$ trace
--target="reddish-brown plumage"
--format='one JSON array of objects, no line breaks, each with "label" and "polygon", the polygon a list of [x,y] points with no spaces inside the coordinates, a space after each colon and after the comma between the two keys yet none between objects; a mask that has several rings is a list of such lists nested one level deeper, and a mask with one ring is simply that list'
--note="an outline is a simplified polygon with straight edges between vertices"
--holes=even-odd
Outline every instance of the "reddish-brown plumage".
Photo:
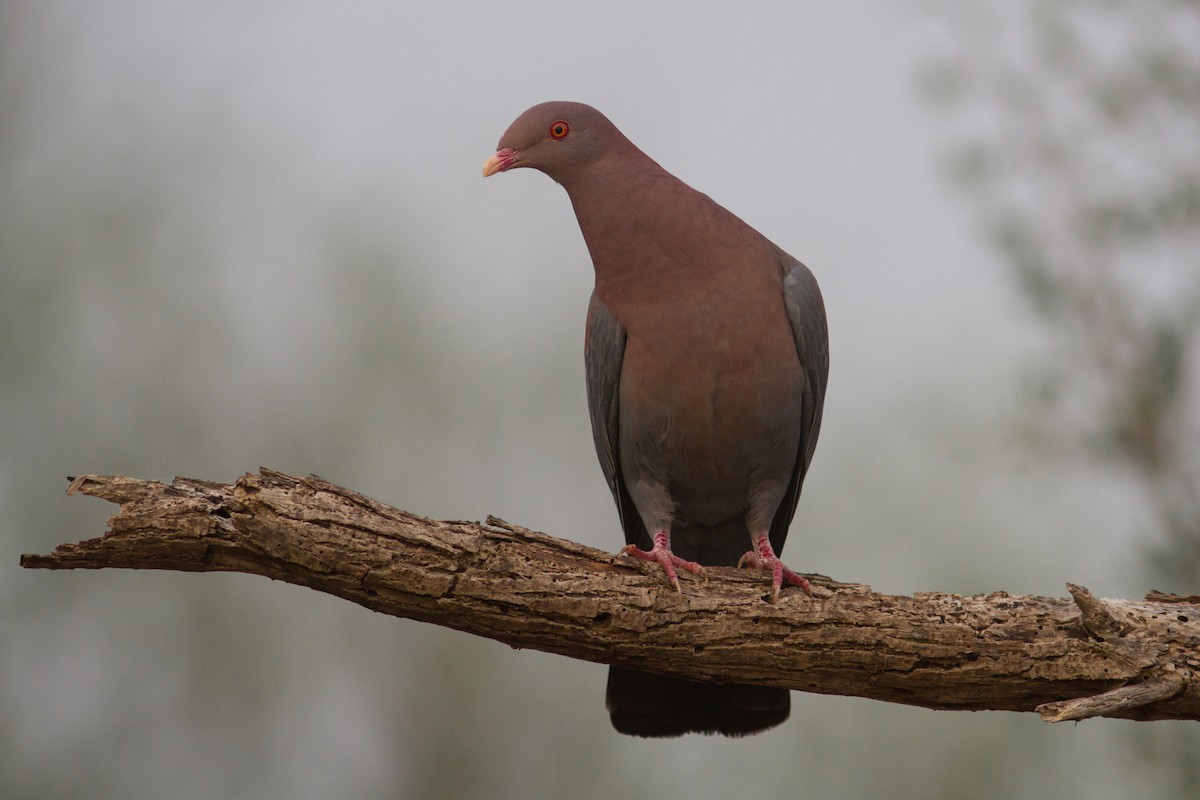
[{"label": "reddish-brown plumage", "polygon": [[[818,434],[828,365],[824,308],[809,270],[729,212],[660,168],[593,108],[575,103],[546,103],[522,113],[501,139],[497,154],[485,164],[484,175],[519,167],[539,168],[568,191],[597,276],[585,346],[589,403],[598,456],[620,513],[630,555],[660,563],[677,590],[676,570],[701,572],[701,565],[749,564],[773,573],[772,600],[782,584],[809,585],[777,561]],[[616,668],[610,674],[609,705],[617,729],[638,735],[674,735],[694,730],[739,735],[775,725],[787,716],[787,692],[759,687],[705,685],[655,678]]]}]

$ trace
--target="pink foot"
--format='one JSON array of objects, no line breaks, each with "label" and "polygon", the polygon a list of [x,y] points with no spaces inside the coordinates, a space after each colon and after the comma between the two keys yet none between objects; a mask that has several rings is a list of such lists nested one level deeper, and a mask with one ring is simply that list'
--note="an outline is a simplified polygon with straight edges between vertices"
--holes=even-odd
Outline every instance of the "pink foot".
[{"label": "pink foot", "polygon": [[810,581],[786,567],[775,554],[767,536],[761,536],[756,539],[756,549],[749,551],[740,558],[737,565],[740,569],[744,565],[771,572],[773,577],[772,593],[771,602],[776,602],[782,587],[785,583],[800,587],[808,597],[812,597],[813,593]]},{"label": "pink foot", "polygon": [[668,534],[664,531],[659,531],[653,535],[653,548],[649,551],[643,550],[632,544],[625,546],[619,551],[619,555],[627,555],[640,559],[657,563],[661,565],[671,584],[677,592],[681,592],[680,586],[675,567],[707,578],[707,574],[702,566],[674,555],[671,551]]}]

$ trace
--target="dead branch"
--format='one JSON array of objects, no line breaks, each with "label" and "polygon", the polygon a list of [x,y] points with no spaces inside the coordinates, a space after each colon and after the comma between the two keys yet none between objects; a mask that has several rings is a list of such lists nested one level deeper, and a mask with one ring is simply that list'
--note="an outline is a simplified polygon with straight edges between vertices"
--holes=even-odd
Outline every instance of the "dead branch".
[{"label": "dead branch", "polygon": [[711,568],[709,582],[685,581],[683,594],[672,592],[654,571],[637,562],[490,518],[485,523],[436,521],[397,509],[313,476],[301,479],[264,469],[228,485],[178,478],[169,484],[117,476],[81,476],[68,489],[121,504],[104,537],[60,546],[50,555],[22,555],[21,566],[41,569],[119,568],[249,572],[316,589],[388,614],[438,624],[526,648],[701,680],[765,684],[812,692],[849,695],[940,709],[1037,711],[1049,722],[1101,716],[1141,719],[1200,719],[1200,607],[1196,599],[1153,594],[1144,601],[1106,600],[1071,585],[1072,599],[1006,595],[961,596],[930,592],[909,597],[875,594],[868,587],[812,576],[816,598],[788,591],[772,606],[762,577],[727,568]]}]

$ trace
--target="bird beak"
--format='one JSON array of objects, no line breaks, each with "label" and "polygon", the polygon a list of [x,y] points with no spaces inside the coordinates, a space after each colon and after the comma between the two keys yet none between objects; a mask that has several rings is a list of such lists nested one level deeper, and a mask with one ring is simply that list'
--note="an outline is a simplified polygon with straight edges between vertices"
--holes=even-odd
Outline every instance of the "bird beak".
[{"label": "bird beak", "polygon": [[488,177],[496,173],[505,171],[513,167],[519,153],[515,148],[506,148],[498,149],[497,153],[486,160],[483,166],[483,177]]}]

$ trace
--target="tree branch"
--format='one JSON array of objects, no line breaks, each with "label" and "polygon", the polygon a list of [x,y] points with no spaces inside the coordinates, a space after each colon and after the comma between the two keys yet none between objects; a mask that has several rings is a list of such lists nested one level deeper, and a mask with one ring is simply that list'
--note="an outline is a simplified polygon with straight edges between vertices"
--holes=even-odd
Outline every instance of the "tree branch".
[{"label": "tree branch", "polygon": [[819,693],[849,695],[941,709],[1038,711],[1048,721],[1104,716],[1138,719],[1200,719],[1200,607],[1196,599],[1153,594],[1144,601],[1103,600],[1071,585],[1072,600],[995,593],[979,597],[924,592],[911,597],[882,595],[863,586],[812,576],[816,598],[788,591],[772,606],[762,576],[711,567],[709,581],[685,580],[682,595],[670,590],[653,568],[492,518],[485,523],[433,520],[396,509],[316,477],[298,478],[263,469],[230,485],[178,478],[169,484],[118,476],[80,476],[67,489],[121,504],[104,537],[60,546],[50,555],[23,555],[22,567],[47,569],[114,568],[249,572],[316,589],[388,614],[442,625],[507,643],[601,663],[619,664],[703,681],[757,683]]}]

